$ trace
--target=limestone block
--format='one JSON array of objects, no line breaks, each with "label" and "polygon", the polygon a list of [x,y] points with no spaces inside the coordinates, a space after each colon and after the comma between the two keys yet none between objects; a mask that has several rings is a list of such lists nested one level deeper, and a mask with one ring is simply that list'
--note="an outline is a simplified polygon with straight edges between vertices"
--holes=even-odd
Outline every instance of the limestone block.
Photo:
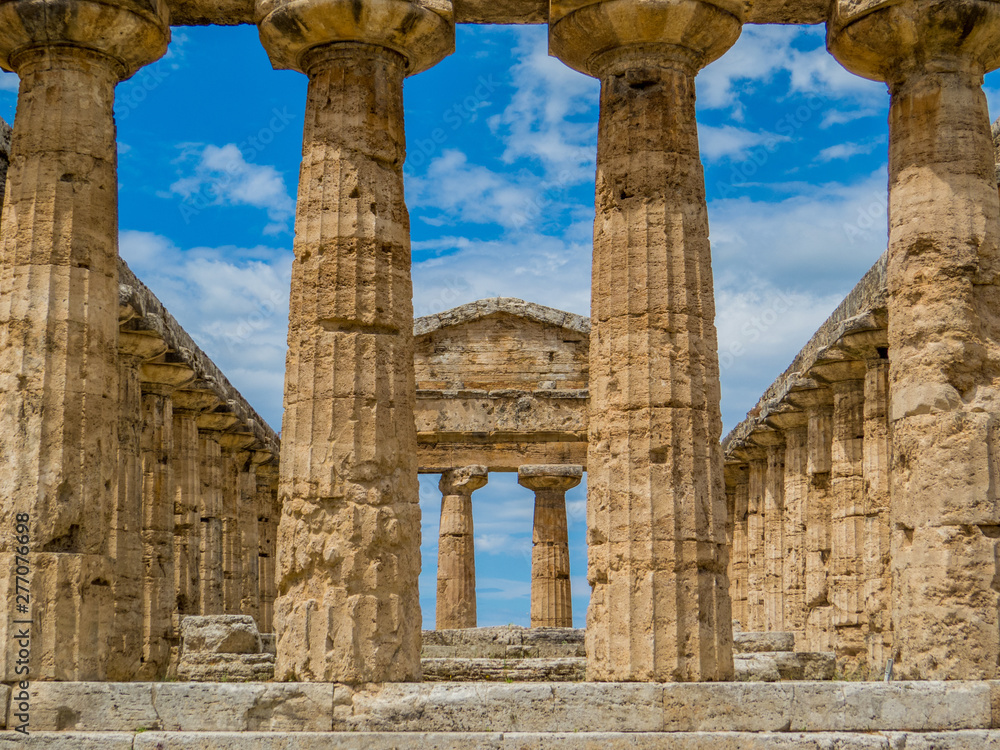
[{"label": "limestone block", "polygon": [[[31,730],[36,731],[132,732],[138,729],[155,729],[161,726],[160,719],[153,702],[153,683],[33,682],[31,686]],[[12,726],[13,716],[8,713],[8,726]]]},{"label": "limestone block", "polygon": [[184,618],[181,625],[182,647],[184,652],[192,652],[226,654],[259,654],[263,652],[261,637],[254,619],[246,615],[215,615],[213,616],[189,616]]},{"label": "limestone block", "polygon": [[769,682],[783,680],[807,681],[824,680],[833,680],[836,670],[836,657],[834,653],[784,652],[757,652],[746,654],[734,654],[737,680]]},{"label": "limestone block", "polygon": [[215,732],[238,731],[302,732],[327,731],[332,727],[334,686],[327,684],[287,683],[260,685],[201,684],[165,683],[154,685],[154,701],[161,720],[161,727],[166,731],[198,732],[205,731]]},{"label": "limestone block", "polygon": [[134,750],[251,750],[498,750],[502,750],[502,735],[494,733],[469,734],[460,732],[431,734],[421,733],[315,733],[194,733],[184,734],[149,732],[135,736]]},{"label": "limestone block", "polygon": [[[842,731],[937,731],[988,728],[991,720],[990,689],[989,684],[972,682],[878,683],[852,683],[811,682],[764,684],[730,683],[715,685],[664,685],[665,731]],[[732,712],[732,705],[742,706],[738,715]]]},{"label": "limestone block", "polygon": [[81,733],[32,731],[28,736],[12,732],[0,732],[0,748],[15,748],[21,750],[133,750],[133,732],[101,732]]},{"label": "limestone block", "polygon": [[433,682],[511,681],[518,682],[583,682],[586,676],[586,658],[577,657],[573,658],[526,658],[502,659],[480,658],[422,658],[423,682]]},{"label": "limestone block", "polygon": [[245,654],[187,653],[181,655],[177,668],[178,679],[196,682],[237,682],[268,681],[274,678],[276,658],[274,654]]},{"label": "limestone block", "polygon": [[426,658],[493,658],[497,659],[585,657],[585,633],[583,629],[563,628],[524,628],[516,626],[502,626],[471,629],[437,630],[424,630],[422,637],[422,656]]},{"label": "limestone block", "polygon": [[734,637],[734,653],[739,654],[762,652],[790,652],[795,650],[795,637],[794,633],[772,632],[735,632]]},{"label": "limestone block", "polygon": [[[624,684],[561,683],[547,686],[533,683],[489,684],[438,683],[424,686],[400,684],[373,686],[354,692],[349,712],[337,712],[334,729],[361,731],[575,731],[607,730],[622,731],[661,731],[663,724],[662,689],[660,685]],[[559,707],[558,713],[553,711],[553,704]]]}]

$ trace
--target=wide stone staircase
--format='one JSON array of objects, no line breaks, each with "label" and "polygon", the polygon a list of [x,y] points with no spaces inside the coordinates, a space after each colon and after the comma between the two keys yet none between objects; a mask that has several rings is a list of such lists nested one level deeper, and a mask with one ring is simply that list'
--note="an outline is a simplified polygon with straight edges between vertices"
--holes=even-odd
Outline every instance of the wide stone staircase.
[{"label": "wide stone staircase", "polygon": [[[508,682],[583,682],[586,678],[585,630],[581,629],[559,628],[528,628],[505,626],[456,630],[424,630],[423,635],[422,665],[425,682],[503,681]],[[833,680],[835,673],[835,658],[833,653],[796,653],[793,633],[738,633],[734,633],[734,657],[737,681],[775,682],[783,680]]]}]

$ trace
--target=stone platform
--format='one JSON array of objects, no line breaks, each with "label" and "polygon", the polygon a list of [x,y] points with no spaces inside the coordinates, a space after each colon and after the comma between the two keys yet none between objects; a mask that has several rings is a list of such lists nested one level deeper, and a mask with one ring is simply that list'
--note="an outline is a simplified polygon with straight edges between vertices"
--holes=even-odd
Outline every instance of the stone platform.
[{"label": "stone platform", "polygon": [[[0,732],[0,747],[49,748],[53,750],[168,750],[274,750],[427,748],[441,750],[584,750],[666,748],[681,750],[844,750],[876,748],[892,750],[976,750],[1000,747],[1000,682],[850,683],[785,682],[772,684],[470,683],[400,684],[353,688],[341,685],[293,683],[247,684],[203,683],[38,683],[31,685],[30,739],[9,731]],[[0,697],[10,703],[7,688]]]}]

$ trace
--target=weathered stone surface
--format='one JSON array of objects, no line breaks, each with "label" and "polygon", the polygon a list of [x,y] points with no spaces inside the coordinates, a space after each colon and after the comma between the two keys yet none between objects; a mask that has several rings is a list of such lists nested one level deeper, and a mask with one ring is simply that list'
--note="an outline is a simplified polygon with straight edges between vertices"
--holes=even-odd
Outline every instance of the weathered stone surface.
[{"label": "weathered stone surface", "polygon": [[[32,682],[31,689],[30,729],[39,732],[52,731],[133,732],[139,729],[155,729],[161,727],[160,718],[153,704],[153,683]],[[8,715],[8,727],[15,723],[12,710]]]},{"label": "weathered stone surface", "polygon": [[583,682],[586,677],[586,658],[422,658],[423,682],[469,682],[476,681],[537,682]]},{"label": "weathered stone surface", "polygon": [[263,652],[261,637],[256,624],[252,617],[243,615],[215,615],[213,616],[189,616],[182,620],[181,631],[183,652],[217,653],[228,654],[259,654]]},{"label": "weathered stone surface", "polygon": [[329,684],[288,683],[263,685],[236,685],[218,684],[186,685],[169,683],[154,685],[153,701],[161,720],[161,728],[170,731],[245,731],[298,732],[327,731],[332,727],[334,686]]},{"label": "weathered stone surface", "polygon": [[737,680],[770,682],[782,680],[806,681],[833,680],[835,675],[837,666],[835,654],[831,653],[783,652],[756,652],[752,653],[734,655],[734,660]]},{"label": "weathered stone surface", "polygon": [[15,748],[29,750],[133,750],[134,735],[130,732],[126,733],[103,732],[85,733],[67,733],[37,732],[33,731],[28,735],[12,732],[0,732],[0,748]]},{"label": "weathered stone surface", "polygon": [[735,654],[742,654],[762,652],[790,652],[795,650],[795,634],[780,632],[742,632],[736,631],[734,635],[733,649]]},{"label": "weathered stone surface", "polygon": [[447,630],[424,630],[422,636],[422,656],[426,658],[491,658],[496,659],[585,657],[585,633],[584,629],[560,628],[526,628],[515,626],[503,626],[471,629]]},{"label": "weathered stone surface", "polygon": [[276,656],[270,653],[260,654],[209,654],[182,654],[177,667],[177,677],[182,680],[198,682],[244,682],[267,681],[274,679]]}]

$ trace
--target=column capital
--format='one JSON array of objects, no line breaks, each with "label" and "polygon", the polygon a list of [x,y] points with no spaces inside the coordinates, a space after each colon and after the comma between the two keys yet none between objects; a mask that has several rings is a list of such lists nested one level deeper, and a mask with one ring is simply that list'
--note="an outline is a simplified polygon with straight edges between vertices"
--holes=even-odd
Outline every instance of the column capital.
[{"label": "column capital", "polygon": [[667,67],[682,67],[692,75],[725,53],[739,38],[747,10],[745,0],[682,0],[643,2],[636,0],[554,0],[550,3],[549,48],[551,54],[578,71],[600,78],[644,66]]},{"label": "column capital", "polygon": [[166,363],[155,363],[147,362],[141,366],[141,382],[143,392],[161,395],[171,395],[178,390],[190,385],[196,378],[195,372],[184,364]]},{"label": "column capital", "polygon": [[843,66],[859,76],[892,84],[901,82],[914,73],[929,72],[965,72],[980,76],[1000,67],[1000,0],[954,0],[944,3],[937,0],[834,0],[827,32],[828,49]]},{"label": "column capital", "polygon": [[439,484],[439,488],[443,495],[470,495],[476,490],[480,489],[488,483],[488,468],[480,464],[453,469],[443,472]]},{"label": "column capital", "polygon": [[128,331],[119,331],[118,350],[120,357],[132,360],[137,365],[154,359],[167,352],[169,346],[156,334]]},{"label": "column capital", "polygon": [[393,50],[406,60],[407,75],[412,75],[432,67],[455,50],[455,30],[452,1],[443,0],[256,0],[256,15],[261,41],[275,69],[292,69],[308,74],[310,66],[319,61],[312,52],[318,48],[339,43],[359,43]]},{"label": "column capital", "polygon": [[38,51],[48,50],[63,55],[86,55],[89,51],[109,58],[119,66],[118,79],[128,78],[144,66],[157,60],[165,54],[170,38],[169,13],[165,0],[46,0],[44,12],[39,10],[39,3],[29,0],[0,0],[0,68],[15,72]]},{"label": "column capital", "polygon": [[520,485],[534,491],[552,490],[565,492],[579,485],[582,481],[583,467],[576,465],[525,465],[518,468],[518,481]]}]

